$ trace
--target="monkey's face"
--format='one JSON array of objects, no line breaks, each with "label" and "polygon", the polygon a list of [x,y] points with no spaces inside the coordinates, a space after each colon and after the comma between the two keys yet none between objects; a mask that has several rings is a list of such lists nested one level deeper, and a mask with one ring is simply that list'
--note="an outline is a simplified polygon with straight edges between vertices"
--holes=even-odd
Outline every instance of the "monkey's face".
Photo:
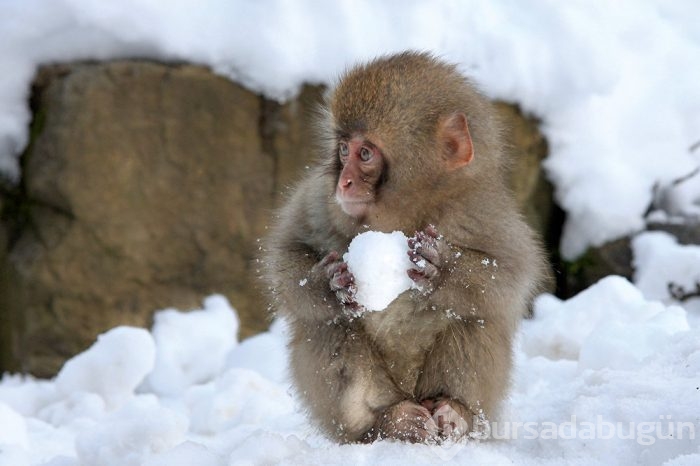
[{"label": "monkey's face", "polygon": [[359,220],[367,216],[369,211],[377,200],[378,189],[386,167],[385,158],[381,148],[361,134],[355,134],[350,137],[342,137],[338,139],[337,154],[340,170],[336,187],[335,197],[342,210],[348,215]]}]

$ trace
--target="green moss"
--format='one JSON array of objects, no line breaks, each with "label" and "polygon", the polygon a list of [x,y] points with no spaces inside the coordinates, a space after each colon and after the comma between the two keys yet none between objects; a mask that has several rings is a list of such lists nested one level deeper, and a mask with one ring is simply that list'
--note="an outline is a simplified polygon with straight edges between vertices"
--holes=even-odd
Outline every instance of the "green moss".
[{"label": "green moss", "polygon": [[574,261],[564,261],[563,263],[567,274],[571,276],[580,276],[585,273],[585,271],[596,265],[595,264],[595,261],[590,252],[588,252]]}]

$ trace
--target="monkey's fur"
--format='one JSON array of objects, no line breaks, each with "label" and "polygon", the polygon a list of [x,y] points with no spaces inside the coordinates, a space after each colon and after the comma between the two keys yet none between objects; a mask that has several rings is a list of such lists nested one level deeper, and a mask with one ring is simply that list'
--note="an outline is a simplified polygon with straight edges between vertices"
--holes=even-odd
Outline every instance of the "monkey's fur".
[{"label": "monkey's fur", "polygon": [[[308,172],[279,212],[264,247],[264,281],[270,288],[273,308],[288,319],[291,327],[291,373],[297,389],[311,416],[329,436],[341,442],[368,441],[384,437],[414,441],[430,441],[442,433],[424,413],[446,403],[467,423],[463,430],[476,429],[472,416],[494,417],[510,383],[513,337],[518,324],[548,271],[537,237],[523,221],[507,185],[501,129],[490,105],[454,67],[426,54],[408,52],[375,60],[350,70],[340,80],[319,119],[320,139],[319,163]],[[440,279],[431,291],[406,290],[385,311],[356,315],[341,304],[316,266],[331,250],[343,255],[353,237],[366,230],[402,231],[409,237],[432,224],[444,240]],[[337,141],[339,136],[358,133],[380,142],[386,163],[369,216],[359,220],[344,213],[334,198],[339,172]],[[446,165],[438,130],[445,117],[458,111],[466,115],[473,146],[473,159],[468,165],[452,171]]]}]

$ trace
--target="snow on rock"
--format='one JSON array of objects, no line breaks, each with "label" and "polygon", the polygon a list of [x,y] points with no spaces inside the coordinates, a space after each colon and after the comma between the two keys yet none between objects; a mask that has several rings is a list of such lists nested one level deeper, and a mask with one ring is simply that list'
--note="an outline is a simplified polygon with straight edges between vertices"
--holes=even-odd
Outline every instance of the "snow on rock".
[{"label": "snow on rock", "polygon": [[[657,209],[649,214],[648,219],[654,218],[661,222],[679,221],[683,222],[688,217],[700,218],[700,166],[694,171],[683,177],[673,181],[664,186],[658,186],[655,194],[654,205]],[[700,144],[695,143],[695,151],[700,151]]]},{"label": "snow on rock", "polygon": [[76,444],[77,455],[82,464],[97,466],[140,466],[153,454],[171,449],[184,441],[188,423],[187,418],[168,408],[161,406],[158,399],[152,395],[142,395],[131,400],[119,409],[111,413],[101,422],[77,435]]},{"label": "snow on rock", "polygon": [[148,377],[147,384],[154,392],[165,395],[178,394],[191,385],[208,381],[221,370],[225,363],[227,355],[236,346],[239,323],[237,315],[225,297],[213,294],[204,301],[204,309],[187,312],[182,312],[172,309],[164,310],[156,313],[154,319],[153,335],[156,345],[155,367]]},{"label": "snow on rock", "polygon": [[56,388],[65,396],[78,392],[90,392],[101,396],[109,407],[113,408],[120,405],[132,396],[135,389],[153,368],[155,359],[155,346],[153,338],[147,330],[123,326],[113,329],[99,336],[94,344],[86,351],[68,360],[60,371],[56,379]]},{"label": "snow on rock", "polygon": [[700,282],[700,245],[680,245],[672,235],[664,232],[647,232],[636,236],[632,241],[632,246],[634,257],[633,264],[635,269],[634,281],[646,298],[670,302],[672,298],[669,289],[669,284],[682,288],[687,292],[693,291]]},{"label": "snow on rock", "polygon": [[348,265],[350,272],[354,275],[357,288],[356,300],[369,311],[380,311],[386,308],[398,295],[412,287],[413,283],[407,274],[407,270],[415,267],[407,255],[408,250],[407,237],[400,231],[385,233],[373,231],[367,231],[356,236],[349,245],[348,252],[343,255],[343,259]]}]

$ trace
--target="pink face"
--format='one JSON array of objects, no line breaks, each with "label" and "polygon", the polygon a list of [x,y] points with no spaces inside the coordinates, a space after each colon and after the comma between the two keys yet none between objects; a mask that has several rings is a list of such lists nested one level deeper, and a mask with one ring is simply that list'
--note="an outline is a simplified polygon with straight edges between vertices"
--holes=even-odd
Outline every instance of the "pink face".
[{"label": "pink face", "polygon": [[360,219],[367,215],[369,210],[376,200],[376,190],[384,168],[384,156],[379,148],[361,135],[356,135],[349,139],[341,139],[338,143],[337,152],[342,168],[336,187],[336,199],[344,212],[353,218]]}]

